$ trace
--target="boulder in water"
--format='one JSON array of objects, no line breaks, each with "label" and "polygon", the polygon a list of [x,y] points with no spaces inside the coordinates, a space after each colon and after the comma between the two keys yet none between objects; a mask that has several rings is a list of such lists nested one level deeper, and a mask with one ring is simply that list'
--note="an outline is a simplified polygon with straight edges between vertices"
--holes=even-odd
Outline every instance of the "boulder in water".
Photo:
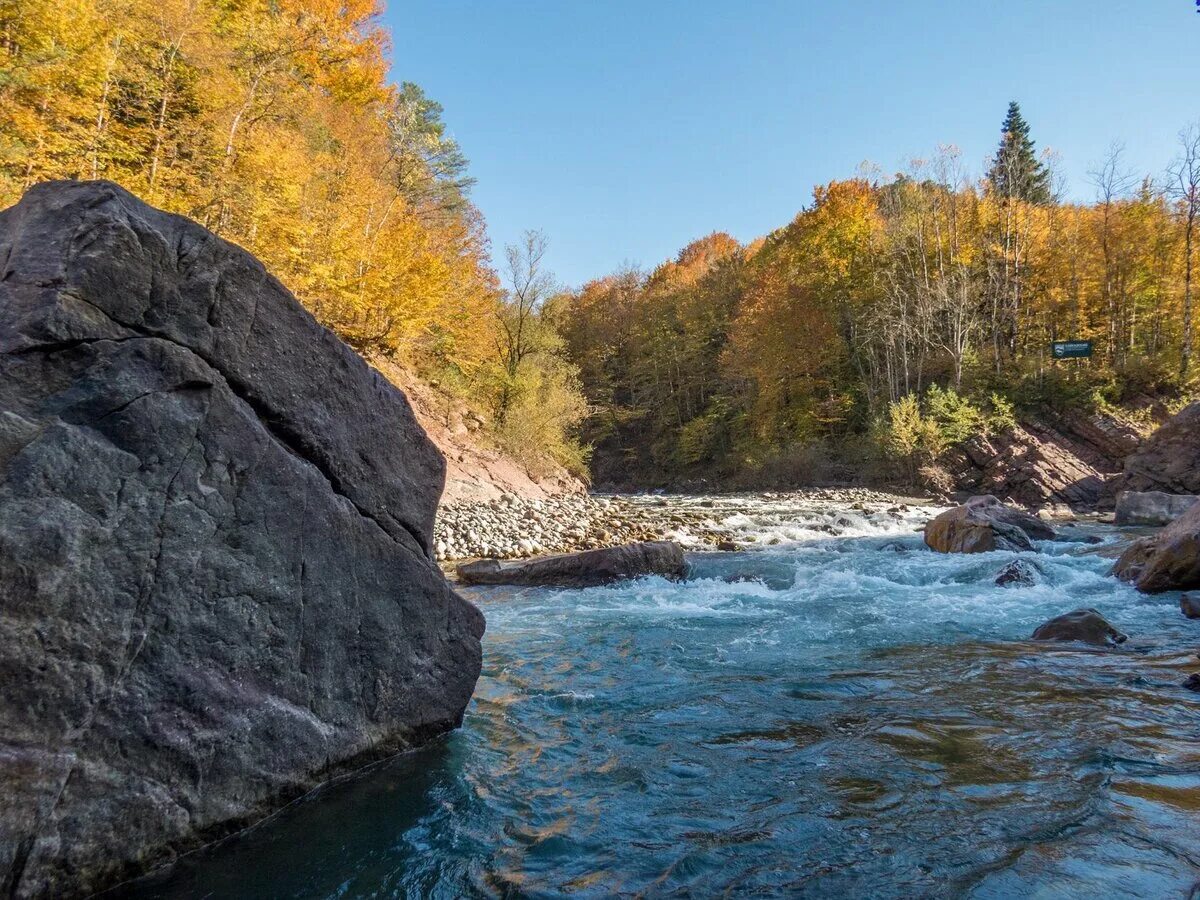
[{"label": "boulder in water", "polygon": [[1183,594],[1180,599],[1181,612],[1189,619],[1200,619],[1200,598],[1189,594]]},{"label": "boulder in water", "polygon": [[1003,587],[1027,587],[1035,585],[1038,581],[1041,570],[1034,564],[1018,559],[1007,564],[998,574],[995,579],[995,585]]},{"label": "boulder in water", "polygon": [[925,543],[937,552],[979,553],[995,550],[1028,551],[1033,549],[1032,539],[1053,539],[1055,531],[1035,515],[1004,505],[992,495],[972,498],[962,505],[946,511],[935,518],[925,527]]},{"label": "boulder in water", "polygon": [[533,586],[582,587],[601,585],[621,579],[646,575],[659,575],[667,577],[682,577],[686,572],[686,564],[681,546],[672,541],[650,541],[600,549],[522,560],[504,561],[489,559],[458,565],[457,572],[459,579],[467,584],[501,584]]},{"label": "boulder in water", "polygon": [[1199,499],[1196,495],[1186,494],[1171,494],[1160,491],[1122,491],[1117,495],[1114,520],[1115,524],[1121,526],[1163,526],[1169,524],[1188,510]]},{"label": "boulder in water", "polygon": [[1032,635],[1033,640],[1044,641],[1075,641],[1102,646],[1111,646],[1123,643],[1127,640],[1127,636],[1114,627],[1094,608],[1081,608],[1054,618],[1039,626]]},{"label": "boulder in water", "polygon": [[184,218],[153,209],[111,183],[40,184],[0,215],[0,685],[0,881],[8,898],[88,895],[269,812],[330,776],[458,726],[480,670],[483,619],[477,609],[456,595],[430,557],[432,526],[445,469],[440,455],[415,421],[405,397],[309,315],[254,257]]},{"label": "boulder in water", "polygon": [[1114,565],[1112,573],[1123,580],[1130,581],[1140,592],[1151,593],[1200,588],[1200,504],[1196,504],[1156,535],[1136,541],[1127,548]]}]

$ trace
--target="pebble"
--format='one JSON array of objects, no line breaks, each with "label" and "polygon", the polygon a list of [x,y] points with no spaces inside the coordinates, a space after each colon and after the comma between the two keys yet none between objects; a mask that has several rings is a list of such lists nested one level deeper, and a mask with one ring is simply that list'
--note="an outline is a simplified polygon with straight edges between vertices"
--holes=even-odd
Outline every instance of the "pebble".
[{"label": "pebble", "polygon": [[[737,495],[699,497],[692,495],[567,495],[544,499],[528,499],[508,494],[492,500],[449,504],[438,509],[433,546],[436,560],[447,561],[486,557],[514,558],[619,545],[635,541],[666,539],[682,540],[697,549],[738,546],[730,529],[722,526],[721,521],[737,510]],[[829,503],[831,509],[886,510],[909,510],[899,497],[861,488],[769,492],[751,496],[773,500]],[[738,540],[753,540],[753,536],[742,535]],[[778,543],[774,537],[766,543]]]}]

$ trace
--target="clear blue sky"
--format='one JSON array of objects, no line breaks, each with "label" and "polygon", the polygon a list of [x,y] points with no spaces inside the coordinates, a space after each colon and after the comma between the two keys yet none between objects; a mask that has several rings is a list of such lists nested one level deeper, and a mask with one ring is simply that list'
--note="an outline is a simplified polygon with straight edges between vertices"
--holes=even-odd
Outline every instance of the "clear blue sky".
[{"label": "clear blue sky", "polygon": [[550,264],[562,281],[577,285],[630,261],[652,267],[694,238],[719,229],[746,241],[785,223],[809,201],[813,184],[850,176],[865,159],[890,172],[941,143],[955,143],[976,173],[994,148],[1008,100],[1018,99],[1039,145],[1059,151],[1071,196],[1088,197],[1087,171],[1114,139],[1124,141],[1132,168],[1157,173],[1169,162],[1178,129],[1200,116],[1200,19],[1193,0],[958,0],[908,0],[900,3],[667,0],[390,0],[385,22],[393,33],[393,79],[415,81],[445,107],[445,120],[471,160],[475,201],[486,217],[495,252],[530,228],[542,228],[551,240]]}]

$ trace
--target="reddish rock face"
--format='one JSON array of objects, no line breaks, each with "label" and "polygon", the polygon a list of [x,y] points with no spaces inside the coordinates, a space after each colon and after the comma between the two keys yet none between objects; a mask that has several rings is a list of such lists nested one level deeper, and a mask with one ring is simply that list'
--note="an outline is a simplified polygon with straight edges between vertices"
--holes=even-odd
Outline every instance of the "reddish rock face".
[{"label": "reddish rock face", "polygon": [[1120,488],[1127,491],[1161,491],[1171,494],[1200,494],[1200,401],[1186,407],[1155,431],[1125,462]]},{"label": "reddish rock face", "polygon": [[1021,551],[1033,549],[1031,539],[1040,540],[1054,538],[1054,531],[1048,525],[1029,513],[1004,505],[993,496],[972,497],[967,503],[944,512],[929,523],[925,530],[925,543],[936,552],[978,553],[999,550]]},{"label": "reddish rock face", "polygon": [[1053,421],[1027,420],[1004,434],[975,437],[947,452],[939,461],[958,490],[993,495],[1005,501],[1032,507],[1061,504],[1077,509],[1092,509],[1105,500],[1108,481],[1120,475],[1124,458],[1138,447],[1139,436],[1132,428],[1102,415],[1067,414]]}]

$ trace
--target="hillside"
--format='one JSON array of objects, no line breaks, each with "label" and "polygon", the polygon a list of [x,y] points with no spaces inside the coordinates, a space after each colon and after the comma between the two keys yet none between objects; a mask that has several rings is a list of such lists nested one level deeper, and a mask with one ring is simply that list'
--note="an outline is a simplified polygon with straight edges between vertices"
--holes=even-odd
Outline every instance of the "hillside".
[{"label": "hillside", "polygon": [[[1119,148],[1112,149],[1094,174],[1095,200],[1067,198],[1053,180],[1053,159],[1036,151],[1029,126],[1015,102],[1002,122],[996,151],[983,172],[971,172],[951,145],[890,175],[877,170],[814,187],[810,202],[790,221],[761,238],[744,242],[719,231],[697,239],[649,270],[626,267],[581,286],[559,318],[593,414],[584,426],[596,484],[643,486],[813,483],[864,478],[911,480],[953,446],[975,436],[994,438],[1022,424],[1015,445],[1032,445],[1048,412],[1084,418],[1142,405],[1144,396],[1176,409],[1197,393],[1194,292],[1196,225],[1200,218],[1200,125],[1184,129],[1163,172],[1128,174]],[[1061,359],[1055,342],[1070,342],[1081,356]]]},{"label": "hillside", "polygon": [[[450,464],[450,498],[513,490],[529,496],[579,486],[562,472],[560,462],[584,472],[584,458],[571,430],[586,408],[558,338],[540,312],[556,284],[541,262],[546,242],[534,234],[508,253],[493,253],[483,216],[471,201],[467,157],[442,120],[442,107],[416,84],[390,79],[390,38],[377,0],[329,4],[296,0],[226,3],[219,0],[92,0],[64,5],[53,0],[0,1],[0,209],[13,204],[34,185],[55,180],[110,181],[157,207],[186,217],[256,256],[317,319],[365,358],[397,360],[406,375],[394,379],[413,395]],[[443,403],[420,385],[442,385],[455,402]],[[474,420],[457,406],[480,411]]]},{"label": "hillside", "polygon": [[489,501],[508,495],[537,500],[584,493],[586,485],[545,453],[525,462],[502,447],[495,438],[485,414],[472,409],[465,401],[451,396],[389,358],[376,355],[369,362],[406,394],[417,420],[446,459],[446,486],[442,496],[442,506],[463,502]]}]

